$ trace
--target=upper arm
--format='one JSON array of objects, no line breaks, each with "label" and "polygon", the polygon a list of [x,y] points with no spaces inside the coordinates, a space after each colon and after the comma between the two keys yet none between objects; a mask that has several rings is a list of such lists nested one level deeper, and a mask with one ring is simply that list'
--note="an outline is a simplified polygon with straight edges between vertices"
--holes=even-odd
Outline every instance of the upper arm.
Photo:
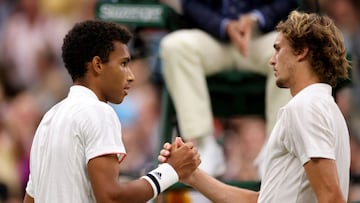
[{"label": "upper arm", "polygon": [[93,191],[97,202],[99,203],[106,202],[145,202],[150,199],[153,195],[152,187],[146,180],[140,179],[124,183],[120,183],[119,178],[120,165],[117,158],[116,154],[111,154],[92,158],[88,163],[87,167],[88,173]]},{"label": "upper arm", "polygon": [[29,196],[26,192],[24,198],[23,203],[34,203],[34,197],[33,199],[30,195]]},{"label": "upper arm", "polygon": [[338,203],[342,202],[344,203],[346,202],[342,194],[339,183],[336,166],[335,160],[322,158],[311,158],[308,162],[304,164],[304,167],[311,186],[313,189],[317,197],[319,203],[325,202],[329,203],[331,202]]}]

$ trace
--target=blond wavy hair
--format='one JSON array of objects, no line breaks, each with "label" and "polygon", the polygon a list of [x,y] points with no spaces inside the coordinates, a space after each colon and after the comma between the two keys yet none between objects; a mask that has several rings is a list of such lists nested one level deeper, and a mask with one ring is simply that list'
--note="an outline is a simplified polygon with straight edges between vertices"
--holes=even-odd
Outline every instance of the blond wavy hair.
[{"label": "blond wavy hair", "polygon": [[336,85],[338,77],[348,79],[348,69],[350,66],[349,62],[346,58],[346,50],[344,46],[342,34],[331,19],[327,16],[313,13],[305,13],[297,11],[292,11],[289,15],[287,21],[282,21],[277,25],[276,30],[282,33],[285,38],[289,40],[290,44],[293,49],[295,54],[301,53],[304,47],[308,47],[309,51],[307,58],[321,82],[326,83],[334,87]]}]

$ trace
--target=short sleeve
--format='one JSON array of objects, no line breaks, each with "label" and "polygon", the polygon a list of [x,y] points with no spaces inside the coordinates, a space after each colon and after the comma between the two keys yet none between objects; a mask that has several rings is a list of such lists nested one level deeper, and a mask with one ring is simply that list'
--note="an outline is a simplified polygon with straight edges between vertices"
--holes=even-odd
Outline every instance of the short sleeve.
[{"label": "short sleeve", "polygon": [[286,109],[285,113],[286,123],[287,134],[286,139],[286,146],[291,153],[298,157],[303,165],[307,162],[312,158],[322,158],[335,159],[335,155],[334,148],[335,145],[334,140],[334,134],[331,129],[329,124],[329,120],[324,112],[326,111],[326,107],[323,106],[318,103],[313,103],[309,102],[307,104],[297,108],[292,108]]},{"label": "short sleeve", "polygon": [[34,190],[31,178],[31,174],[30,173],[29,178],[26,186],[26,190],[25,188],[27,194],[34,198],[35,194],[34,196]]},{"label": "short sleeve", "polygon": [[108,154],[117,154],[120,163],[122,161],[126,154],[125,148],[122,139],[121,125],[119,120],[115,112],[111,107],[104,103],[105,104],[95,105],[91,108],[87,109],[81,113],[82,120],[81,125],[81,138],[84,142],[85,148],[86,164],[91,159],[100,156]]}]

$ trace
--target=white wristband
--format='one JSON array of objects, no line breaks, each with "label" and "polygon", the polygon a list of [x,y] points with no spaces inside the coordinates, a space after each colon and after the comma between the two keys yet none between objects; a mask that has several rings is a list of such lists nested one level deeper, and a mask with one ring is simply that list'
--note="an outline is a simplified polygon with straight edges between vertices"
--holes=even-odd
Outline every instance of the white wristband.
[{"label": "white wristband", "polygon": [[144,176],[143,176],[140,178],[147,180],[150,184],[152,188],[153,192],[153,196],[152,199],[155,199],[157,196],[158,195],[157,190],[155,184],[152,180],[153,179],[151,179],[146,175]]},{"label": "white wristband", "polygon": [[149,172],[146,176],[142,176],[142,178],[143,178],[149,182],[152,187],[154,194],[154,198],[169,187],[177,182],[178,182],[179,178],[177,173],[171,165],[167,163],[164,163],[160,165],[155,169]]}]

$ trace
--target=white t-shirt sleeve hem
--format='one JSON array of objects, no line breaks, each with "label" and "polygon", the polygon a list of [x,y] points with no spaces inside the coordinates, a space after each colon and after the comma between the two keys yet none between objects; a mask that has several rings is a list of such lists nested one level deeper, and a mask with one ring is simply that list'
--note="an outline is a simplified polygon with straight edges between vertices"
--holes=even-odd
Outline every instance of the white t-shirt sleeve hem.
[{"label": "white t-shirt sleeve hem", "polygon": [[122,150],[119,150],[118,146],[113,148],[108,148],[100,150],[97,150],[88,154],[88,156],[86,162],[87,163],[92,159],[97,157],[105,155],[116,154],[118,158],[119,163],[125,158],[126,154],[126,152]]},{"label": "white t-shirt sleeve hem", "polygon": [[306,164],[311,158],[319,158],[328,159],[335,160],[335,156],[330,154],[331,153],[321,152],[317,152],[319,153],[308,154],[310,155],[305,155],[301,157],[301,161],[302,165]]},{"label": "white t-shirt sleeve hem", "polygon": [[27,183],[26,188],[25,190],[27,194],[33,198],[34,198],[34,196],[32,184],[31,179],[31,175],[29,175],[29,179]]}]

